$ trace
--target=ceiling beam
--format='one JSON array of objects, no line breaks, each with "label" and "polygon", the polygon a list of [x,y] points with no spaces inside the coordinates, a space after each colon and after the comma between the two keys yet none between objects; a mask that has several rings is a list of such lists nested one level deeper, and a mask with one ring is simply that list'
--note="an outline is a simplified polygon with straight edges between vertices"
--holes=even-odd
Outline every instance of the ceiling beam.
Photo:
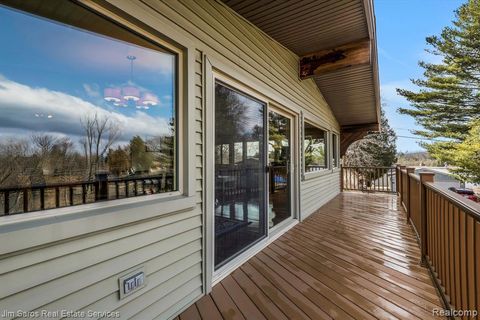
[{"label": "ceiling beam", "polygon": [[364,39],[359,41],[350,43],[334,48],[321,50],[301,57],[299,65],[299,75],[302,80],[308,78],[341,69],[356,65],[370,64],[371,52],[370,39]]}]

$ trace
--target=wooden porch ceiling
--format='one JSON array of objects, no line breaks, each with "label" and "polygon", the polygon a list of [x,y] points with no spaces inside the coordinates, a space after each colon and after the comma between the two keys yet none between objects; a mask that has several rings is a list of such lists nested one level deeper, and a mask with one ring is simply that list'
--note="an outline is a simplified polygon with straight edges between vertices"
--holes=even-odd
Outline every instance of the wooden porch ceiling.
[{"label": "wooden porch ceiling", "polygon": [[[241,0],[223,0],[227,5],[299,56],[299,61],[311,61],[312,55],[318,58],[311,74],[334,113],[341,127],[347,126],[379,123],[379,115],[380,103],[378,73],[375,21],[372,0],[320,0],[316,1],[294,0],[280,0],[276,1],[266,0],[245,1]],[[322,65],[317,65],[319,61],[324,61]]]},{"label": "wooden porch ceiling", "polygon": [[214,287],[212,293],[202,298],[180,315],[179,319],[356,319],[439,319],[432,314],[433,309],[442,309],[442,305],[426,268],[419,265],[420,257],[419,249],[414,233],[401,210],[395,195],[355,193],[342,193],[303,222],[289,231],[251,259]]}]

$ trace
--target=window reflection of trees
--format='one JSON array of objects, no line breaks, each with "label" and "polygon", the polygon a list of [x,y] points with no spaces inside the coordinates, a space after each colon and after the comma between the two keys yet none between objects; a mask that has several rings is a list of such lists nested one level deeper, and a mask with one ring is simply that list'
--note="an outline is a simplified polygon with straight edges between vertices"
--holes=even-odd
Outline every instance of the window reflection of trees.
[{"label": "window reflection of trees", "polygon": [[[109,199],[170,191],[174,190],[174,166],[175,160],[173,119],[170,123],[170,134],[146,139],[136,135],[127,143],[119,142],[122,128],[114,120],[93,115],[79,119],[84,132],[83,136],[75,142],[72,138],[34,131],[29,138],[10,138],[0,143],[0,192],[1,200],[0,204],[4,214],[16,213]],[[101,175],[105,178],[107,186],[104,195],[99,196],[96,183]],[[115,184],[114,190],[107,184]],[[136,192],[128,192],[129,187]],[[84,200],[74,199],[82,196]],[[156,182],[156,187],[150,186]]]},{"label": "window reflection of trees", "polygon": [[279,114],[274,112],[270,112],[269,117],[269,160],[270,164],[274,165],[278,163],[282,163],[286,159],[288,158],[289,146],[289,142],[290,126],[289,119]]},{"label": "window reflection of trees", "polygon": [[305,172],[309,172],[327,169],[328,164],[327,159],[327,132],[310,124],[305,122],[304,125],[305,136],[304,139],[304,152]]},{"label": "window reflection of trees", "polygon": [[216,82],[215,91],[215,222],[216,247],[215,252],[215,268],[221,266],[234,256],[259,239],[265,236],[266,219],[265,214],[265,161],[264,156],[265,104],[221,84]]}]

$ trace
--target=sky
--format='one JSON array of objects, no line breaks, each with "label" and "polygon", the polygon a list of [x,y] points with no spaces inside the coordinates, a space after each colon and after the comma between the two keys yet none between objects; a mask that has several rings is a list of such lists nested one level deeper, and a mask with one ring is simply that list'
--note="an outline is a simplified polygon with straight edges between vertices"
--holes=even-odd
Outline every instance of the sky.
[{"label": "sky", "polygon": [[[418,66],[418,61],[438,62],[439,58],[425,52],[426,44],[425,37],[433,35],[439,35],[443,27],[450,25],[454,17],[454,10],[466,1],[460,0],[374,0],[377,28],[377,38],[380,82],[382,102],[385,103],[385,111],[391,125],[399,136],[416,137],[410,131],[419,127],[411,116],[398,114],[397,109],[401,107],[409,107],[408,101],[396,94],[396,88],[411,89],[417,88],[409,81],[423,76],[423,69]],[[396,149],[400,152],[411,152],[424,150],[418,145],[418,139],[398,137]]]},{"label": "sky", "polygon": [[[85,135],[84,124],[87,118],[97,116],[101,120],[106,119],[121,130],[118,144],[126,144],[133,136],[138,135],[145,139],[171,134],[169,122],[172,115],[173,103],[175,58],[173,54],[160,51],[129,43],[22,13],[0,6],[0,41],[5,44],[0,51],[0,103],[2,110],[0,121],[0,143],[30,138],[34,134],[45,134],[58,137],[69,137],[78,149],[82,147],[80,141]],[[117,105],[105,95],[108,88],[116,88],[118,97],[128,96],[127,90],[139,90],[141,99],[137,101],[118,100]],[[153,106],[147,103],[156,100],[157,104]],[[135,58],[132,63],[127,57]]]}]

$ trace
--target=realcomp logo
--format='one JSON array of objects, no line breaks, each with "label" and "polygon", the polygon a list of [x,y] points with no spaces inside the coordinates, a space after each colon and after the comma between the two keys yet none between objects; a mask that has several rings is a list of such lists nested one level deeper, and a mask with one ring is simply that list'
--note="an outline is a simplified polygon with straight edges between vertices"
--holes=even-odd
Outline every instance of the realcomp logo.
[{"label": "realcomp logo", "polygon": [[437,308],[432,310],[432,314],[435,316],[450,317],[470,317],[472,318],[477,316],[478,314],[478,310],[459,310],[439,309]]}]

